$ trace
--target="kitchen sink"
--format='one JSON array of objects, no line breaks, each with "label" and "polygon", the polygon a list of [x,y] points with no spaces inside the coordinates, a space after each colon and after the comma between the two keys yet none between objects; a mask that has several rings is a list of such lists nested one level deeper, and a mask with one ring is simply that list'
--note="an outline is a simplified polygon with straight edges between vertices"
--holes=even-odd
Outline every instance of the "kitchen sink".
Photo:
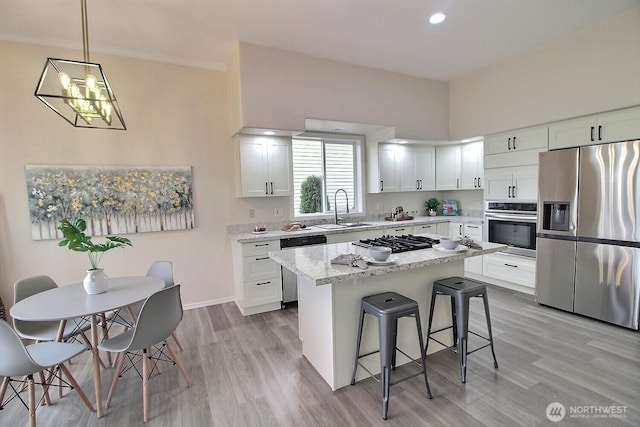
[{"label": "kitchen sink", "polygon": [[345,227],[355,227],[368,226],[372,225],[370,223],[360,222],[356,222],[352,223],[342,223],[337,225],[341,225]]}]

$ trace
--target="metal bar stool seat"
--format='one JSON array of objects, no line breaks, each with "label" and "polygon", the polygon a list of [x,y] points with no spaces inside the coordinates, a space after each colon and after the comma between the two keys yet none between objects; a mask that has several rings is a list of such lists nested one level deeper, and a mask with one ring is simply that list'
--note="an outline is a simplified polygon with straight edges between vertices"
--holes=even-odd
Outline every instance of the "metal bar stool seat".
[{"label": "metal bar stool seat", "polygon": [[[431,336],[436,333],[453,328],[453,347],[458,346],[457,350],[460,364],[461,382],[466,383],[467,356],[490,345],[494,361],[494,366],[497,370],[498,366],[495,354],[486,286],[483,282],[467,278],[457,277],[451,277],[435,281],[433,286],[430,309],[428,330],[426,340],[425,355],[429,344],[429,340],[433,340],[447,348],[451,347]],[[469,316],[469,302],[472,297],[482,297],[484,306],[488,334],[488,338],[468,330]],[[452,325],[435,331],[431,331],[435,302],[438,295],[451,296]],[[468,352],[468,337],[469,333],[486,340],[486,344]]]},{"label": "metal bar stool seat", "polygon": [[[360,314],[354,367],[351,385],[354,385],[358,366],[360,366],[381,384],[383,409],[382,414],[383,419],[387,419],[389,402],[389,387],[419,375],[424,375],[428,399],[432,398],[426,370],[425,355],[418,303],[413,300],[394,292],[386,292],[379,294],[363,297],[361,301],[361,310]],[[418,338],[421,352],[420,362],[414,359],[397,347],[397,320],[402,317],[414,317],[416,321]],[[378,319],[379,333],[379,349],[366,354],[360,355],[360,348],[365,315],[367,313],[374,316]],[[421,368],[418,372],[410,374],[391,383],[390,371],[395,369],[396,363],[396,351],[399,351]],[[380,362],[381,372],[379,380],[359,359],[380,352]]]}]

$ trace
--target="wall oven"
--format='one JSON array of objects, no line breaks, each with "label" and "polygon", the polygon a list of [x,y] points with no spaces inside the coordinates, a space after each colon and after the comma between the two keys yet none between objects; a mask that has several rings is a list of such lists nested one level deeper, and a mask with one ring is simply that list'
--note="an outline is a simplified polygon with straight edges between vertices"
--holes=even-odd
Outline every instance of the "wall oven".
[{"label": "wall oven", "polygon": [[537,212],[537,203],[517,203],[506,201],[486,201],[485,214],[484,240],[490,242],[504,244],[508,245],[507,253],[535,258],[536,256],[536,234]]}]

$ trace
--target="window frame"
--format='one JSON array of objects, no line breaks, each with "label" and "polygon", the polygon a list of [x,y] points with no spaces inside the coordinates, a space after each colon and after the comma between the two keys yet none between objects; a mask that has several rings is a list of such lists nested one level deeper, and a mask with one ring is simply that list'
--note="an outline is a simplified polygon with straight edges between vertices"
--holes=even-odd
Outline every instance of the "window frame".
[{"label": "window frame", "polygon": [[[356,135],[317,133],[305,133],[305,134],[292,137],[292,145],[295,144],[295,140],[315,140],[321,143],[322,178],[323,192],[323,196],[329,198],[331,206],[331,210],[319,213],[315,213],[301,214],[296,207],[295,199],[300,194],[298,189],[294,187],[290,205],[291,207],[291,218],[295,220],[310,220],[333,219],[335,215],[333,199],[333,194],[327,194],[327,183],[325,179],[326,173],[326,144],[350,144],[353,148],[353,168],[354,172],[353,181],[353,200],[349,199],[350,203],[354,208],[349,207],[349,214],[343,211],[337,213],[343,218],[348,218],[362,216],[366,215],[364,193],[365,193],[364,182],[364,158],[365,140],[363,136]],[[295,162],[293,154],[292,157],[292,169],[295,175]],[[323,210],[325,205],[323,202]]]}]

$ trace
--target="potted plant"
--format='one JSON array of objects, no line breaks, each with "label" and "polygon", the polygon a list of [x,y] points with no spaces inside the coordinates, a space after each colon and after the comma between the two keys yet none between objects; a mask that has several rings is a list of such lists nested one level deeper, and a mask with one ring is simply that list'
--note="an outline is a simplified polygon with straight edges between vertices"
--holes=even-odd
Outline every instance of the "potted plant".
[{"label": "potted plant", "polygon": [[428,210],[428,214],[431,216],[436,216],[437,212],[437,209],[439,205],[440,204],[438,199],[434,197],[432,197],[425,202],[425,206],[426,206]]},{"label": "potted plant", "polygon": [[88,253],[91,266],[87,273],[83,282],[85,290],[88,294],[98,294],[106,291],[106,277],[102,268],[98,267],[102,257],[108,250],[132,245],[131,241],[127,238],[116,236],[107,236],[105,243],[93,243],[90,237],[85,234],[86,228],[86,221],[80,217],[64,218],[58,228],[63,233],[64,239],[59,242],[58,246],[62,247],[67,246],[69,250]]}]

